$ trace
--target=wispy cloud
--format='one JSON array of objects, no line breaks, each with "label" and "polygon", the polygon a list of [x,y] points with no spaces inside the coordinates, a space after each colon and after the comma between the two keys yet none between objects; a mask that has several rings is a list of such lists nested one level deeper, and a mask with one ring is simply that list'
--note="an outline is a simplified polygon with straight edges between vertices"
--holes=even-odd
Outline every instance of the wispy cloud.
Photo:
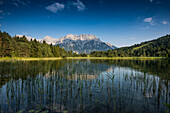
[{"label": "wispy cloud", "polygon": [[23,35],[27,35],[29,33],[22,33]]},{"label": "wispy cloud", "polygon": [[161,2],[159,1],[157,1],[156,4],[161,4]]},{"label": "wispy cloud", "polygon": [[153,2],[153,0],[148,0],[151,2]]},{"label": "wispy cloud", "polygon": [[155,24],[152,17],[148,17],[150,18],[146,18],[142,21],[145,22],[146,22],[150,24],[151,25],[156,25],[156,22]]},{"label": "wispy cloud", "polygon": [[2,9],[1,11],[0,9],[0,13],[3,13]]},{"label": "wispy cloud", "polygon": [[1,23],[0,26],[1,28]]},{"label": "wispy cloud", "polygon": [[14,6],[19,7],[18,3],[13,3],[13,5],[16,5]]},{"label": "wispy cloud", "polygon": [[150,29],[150,27],[148,26],[140,28],[144,30]]},{"label": "wispy cloud", "polygon": [[7,12],[7,15],[11,15],[11,13],[9,12]]},{"label": "wispy cloud", "polygon": [[165,21],[160,22],[165,25],[168,24],[168,23],[169,22]]},{"label": "wispy cloud", "polygon": [[104,2],[104,0],[99,0],[99,4],[102,5]]},{"label": "wispy cloud", "polygon": [[161,1],[159,0],[148,0],[152,3],[154,3],[158,5],[159,4],[161,4]]},{"label": "wispy cloud", "polygon": [[5,1],[0,1],[0,5],[2,5],[4,2]]},{"label": "wispy cloud", "polygon": [[19,6],[25,5],[29,5],[31,2],[28,0],[0,0],[0,5],[6,4],[11,5],[13,5],[19,8]]},{"label": "wispy cloud", "polygon": [[133,40],[138,39],[135,37],[132,37],[128,39]]},{"label": "wispy cloud", "polygon": [[56,3],[55,3],[51,5],[46,7],[46,9],[54,13],[56,13],[56,12],[64,9],[65,8],[64,4]]},{"label": "wispy cloud", "polygon": [[76,1],[78,2],[74,2],[73,5],[76,6],[79,11],[82,11],[86,9],[86,6],[83,4],[84,3],[79,0]]},{"label": "wispy cloud", "polygon": [[27,5],[27,2],[31,2],[29,1],[19,0],[15,0],[16,2],[16,3],[24,5]]},{"label": "wispy cloud", "polygon": [[21,2],[23,5],[27,5],[25,2],[21,1]]},{"label": "wispy cloud", "polygon": [[150,18],[146,18],[145,17],[144,22],[151,22],[153,20],[151,16]]}]

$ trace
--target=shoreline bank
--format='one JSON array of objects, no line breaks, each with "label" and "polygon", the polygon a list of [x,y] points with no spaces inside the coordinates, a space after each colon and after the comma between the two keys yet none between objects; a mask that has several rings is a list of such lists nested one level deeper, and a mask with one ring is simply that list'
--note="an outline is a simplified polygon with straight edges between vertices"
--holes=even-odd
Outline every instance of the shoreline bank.
[{"label": "shoreline bank", "polygon": [[57,57],[47,58],[31,58],[17,57],[9,58],[11,57],[2,57],[4,58],[0,58],[0,61],[31,61],[46,60],[56,60],[71,59],[96,59],[103,60],[107,59],[120,60],[118,59],[123,60],[148,60],[163,59],[169,59],[165,57],[68,57],[64,58],[60,57],[55,58]]}]

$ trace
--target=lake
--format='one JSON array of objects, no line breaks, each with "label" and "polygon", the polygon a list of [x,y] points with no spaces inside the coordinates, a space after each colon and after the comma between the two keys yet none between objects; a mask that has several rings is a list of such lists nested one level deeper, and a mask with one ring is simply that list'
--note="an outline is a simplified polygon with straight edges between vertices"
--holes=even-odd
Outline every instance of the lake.
[{"label": "lake", "polygon": [[46,113],[51,112],[59,112],[70,113],[74,112],[101,113],[163,113],[170,110],[167,108],[166,103],[170,104],[170,60],[57,60],[53,61],[24,61],[4,62],[0,62],[0,112],[4,113],[11,112],[25,113],[26,112],[42,112]]}]

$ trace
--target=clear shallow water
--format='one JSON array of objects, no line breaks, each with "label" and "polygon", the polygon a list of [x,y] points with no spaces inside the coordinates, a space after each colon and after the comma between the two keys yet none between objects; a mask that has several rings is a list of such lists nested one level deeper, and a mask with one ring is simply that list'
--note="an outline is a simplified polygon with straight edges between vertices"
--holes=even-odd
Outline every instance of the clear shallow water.
[{"label": "clear shallow water", "polygon": [[108,112],[119,113],[160,113],[164,112],[169,111],[163,103],[170,103],[170,65],[169,60],[109,60],[59,60],[57,61],[38,61],[16,62],[0,62],[0,112],[4,113],[9,112],[43,112],[41,111],[50,112],[84,112],[91,113],[89,112],[104,113]]}]

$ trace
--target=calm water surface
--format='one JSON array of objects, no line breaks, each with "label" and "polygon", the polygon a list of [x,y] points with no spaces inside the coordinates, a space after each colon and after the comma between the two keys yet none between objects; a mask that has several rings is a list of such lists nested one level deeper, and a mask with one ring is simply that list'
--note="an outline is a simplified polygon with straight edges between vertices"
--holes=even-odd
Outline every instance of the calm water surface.
[{"label": "calm water surface", "polygon": [[69,112],[106,113],[152,113],[163,113],[169,110],[164,103],[170,103],[170,60],[59,60],[57,61],[46,61],[4,62],[0,62],[0,112],[4,113],[13,112],[18,112],[22,113],[31,112],[46,112],[44,113],[53,112]]}]

